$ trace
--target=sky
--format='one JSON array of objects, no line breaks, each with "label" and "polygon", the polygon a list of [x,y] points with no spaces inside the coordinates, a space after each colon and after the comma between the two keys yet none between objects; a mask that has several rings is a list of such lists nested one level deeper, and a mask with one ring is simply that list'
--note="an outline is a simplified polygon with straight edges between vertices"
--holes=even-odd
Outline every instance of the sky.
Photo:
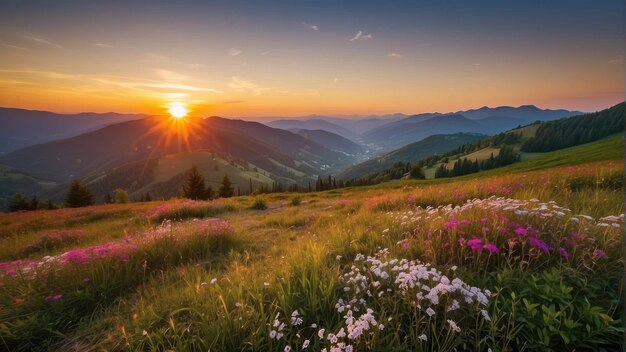
[{"label": "sky", "polygon": [[193,115],[239,117],[272,116],[299,116],[311,114],[371,114],[444,112],[489,106],[533,104],[543,108],[596,111],[624,100],[624,2],[620,0],[486,1],[236,1],[58,1],[0,0],[0,106],[73,113],[86,111],[161,114],[173,103],[185,105]]}]

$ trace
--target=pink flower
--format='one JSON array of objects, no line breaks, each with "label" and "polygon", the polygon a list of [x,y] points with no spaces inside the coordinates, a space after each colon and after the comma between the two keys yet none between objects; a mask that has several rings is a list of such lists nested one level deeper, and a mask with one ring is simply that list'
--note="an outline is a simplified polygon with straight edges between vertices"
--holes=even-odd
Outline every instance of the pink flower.
[{"label": "pink flower", "polygon": [[486,223],[488,220],[488,218],[484,217],[480,219],[481,224],[482,223]]},{"label": "pink flower", "polygon": [[606,258],[608,257],[604,251],[600,249],[596,248],[593,253],[593,256],[599,258]]},{"label": "pink flower", "polygon": [[483,246],[483,248],[491,252],[492,253],[498,253],[500,252],[497,246],[493,245],[495,244],[488,243]]},{"label": "pink flower", "polygon": [[526,235],[528,234],[528,230],[524,228],[520,227],[514,230],[515,234],[519,235],[521,236]]},{"label": "pink flower", "polygon": [[55,295],[47,296],[45,299],[45,301],[53,302],[58,301],[62,298],[62,296],[61,294],[57,294]]},{"label": "pink flower", "polygon": [[545,253],[547,253],[549,252],[549,248],[547,244],[544,242],[534,237],[530,237],[529,239],[530,243],[531,246],[537,248],[541,251]]},{"label": "pink flower", "polygon": [[569,257],[569,254],[564,248],[560,247],[559,248],[559,252],[560,256],[565,258]]},{"label": "pink flower", "polygon": [[449,222],[444,223],[444,228],[448,229],[449,228],[457,227],[459,224],[456,218],[453,218],[448,221]]},{"label": "pink flower", "polygon": [[471,239],[467,241],[468,246],[470,247],[472,251],[482,251],[483,248],[482,243],[482,239],[474,237],[474,238]]},{"label": "pink flower", "polygon": [[462,237],[458,239],[458,242],[461,247],[463,247],[464,246],[466,242],[465,238]]}]

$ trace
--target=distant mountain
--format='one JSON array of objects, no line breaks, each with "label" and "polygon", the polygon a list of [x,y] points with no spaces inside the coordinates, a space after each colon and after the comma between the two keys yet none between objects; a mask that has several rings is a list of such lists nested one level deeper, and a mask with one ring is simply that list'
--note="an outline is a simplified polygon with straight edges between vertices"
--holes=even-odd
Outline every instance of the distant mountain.
[{"label": "distant mountain", "polygon": [[482,133],[484,130],[484,126],[477,122],[467,118],[459,114],[451,114],[432,117],[419,122],[401,124],[393,126],[389,129],[381,128],[365,134],[363,137],[366,142],[380,146],[385,149],[394,149],[423,139],[429,136],[440,134],[449,134],[461,132],[467,132]]},{"label": "distant mountain", "polygon": [[346,128],[322,119],[309,119],[303,120],[288,119],[284,120],[277,120],[266,123],[266,125],[271,127],[288,130],[291,129],[323,130],[339,135],[350,140],[355,141],[359,138],[358,134],[349,130]]},{"label": "distant mountain", "polygon": [[136,120],[108,126],[98,130],[63,140],[24,148],[0,158],[0,162],[23,171],[31,173],[39,173],[50,179],[64,181],[74,177],[81,177],[119,167],[125,164],[182,152],[199,151],[207,151],[241,164],[250,164],[275,176],[294,180],[345,166],[351,163],[353,159],[340,152],[333,151],[299,135],[283,130],[272,128],[259,123],[213,117],[206,119],[189,121],[189,138],[183,139],[184,133],[165,127],[168,123],[155,119]]},{"label": "distant mountain", "polygon": [[435,154],[442,154],[459,147],[464,144],[482,139],[487,136],[475,133],[455,133],[457,134],[433,135],[428,137],[420,141],[410,144],[386,154],[366,161],[348,168],[338,174],[336,178],[346,180],[362,177],[370,173],[377,172],[390,168],[393,164],[400,161],[405,162],[413,162]]},{"label": "distant mountain", "polygon": [[429,135],[462,132],[473,132],[491,135],[537,121],[547,121],[577,115],[581,112],[564,110],[544,110],[532,105],[525,105],[518,107],[512,107],[504,106],[493,108],[484,107],[479,109],[462,111],[448,114],[430,113],[415,115],[388,123],[363,134],[362,138],[365,143],[389,150],[420,140]]},{"label": "distant mountain", "polygon": [[38,144],[74,136],[112,124],[144,118],[145,115],[106,113],[57,114],[50,112],[8,108],[0,108],[0,154],[5,154],[27,146]]},{"label": "distant mountain", "polygon": [[291,132],[295,133],[315,142],[329,149],[352,155],[357,155],[365,153],[365,148],[360,145],[355,143],[348,139],[336,134],[323,130],[292,129]]},{"label": "distant mountain", "polygon": [[533,105],[523,105],[518,107],[504,106],[490,108],[485,106],[481,108],[455,112],[465,116],[471,119],[483,119],[489,117],[496,116],[510,118],[516,118],[526,120],[532,120],[531,123],[537,120],[546,121],[566,117],[582,114],[582,112],[576,111],[570,111],[562,109],[555,110],[545,109],[541,109]]}]

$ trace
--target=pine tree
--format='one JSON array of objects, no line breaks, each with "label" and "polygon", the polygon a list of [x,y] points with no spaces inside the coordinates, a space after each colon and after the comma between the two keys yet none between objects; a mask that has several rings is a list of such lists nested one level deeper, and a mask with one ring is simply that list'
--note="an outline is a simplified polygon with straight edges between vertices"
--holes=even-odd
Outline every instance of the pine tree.
[{"label": "pine tree", "polygon": [[219,189],[219,196],[224,198],[228,198],[233,196],[234,190],[228,177],[226,173],[223,179],[221,187]]},{"label": "pine tree", "polygon": [[153,200],[152,199],[151,196],[149,192],[146,192],[144,199],[145,202],[149,202]]},{"label": "pine tree", "polygon": [[9,207],[9,211],[12,212],[25,210],[29,210],[29,204],[25,196],[18,192],[14,194],[10,200]]},{"label": "pine tree", "polygon": [[105,194],[104,198],[104,202],[105,204],[109,204],[113,203],[111,196],[108,192],[107,194]]},{"label": "pine tree", "polygon": [[418,165],[416,165],[411,168],[409,176],[412,179],[425,179],[425,176],[420,166]]},{"label": "pine tree", "polygon": [[65,198],[65,202],[66,206],[72,208],[88,206],[95,204],[94,198],[87,188],[81,185],[78,180],[74,180],[71,185]]},{"label": "pine tree", "polygon": [[188,173],[186,182],[183,186],[183,196],[190,199],[197,200],[205,200],[209,198],[205,183],[205,179],[199,172],[196,166],[194,164]]},{"label": "pine tree", "polygon": [[46,202],[46,206],[48,210],[51,210],[56,209],[55,205],[53,203],[49,198]]},{"label": "pine tree", "polygon": [[33,195],[30,202],[29,207],[30,210],[38,210],[39,208],[39,201],[36,195]]}]

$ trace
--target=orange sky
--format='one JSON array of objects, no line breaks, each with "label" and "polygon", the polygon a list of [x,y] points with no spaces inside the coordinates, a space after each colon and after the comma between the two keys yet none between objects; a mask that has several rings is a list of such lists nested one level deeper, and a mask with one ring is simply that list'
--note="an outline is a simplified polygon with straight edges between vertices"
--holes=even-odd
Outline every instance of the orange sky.
[{"label": "orange sky", "polygon": [[[485,1],[485,7],[456,12],[444,9],[411,7],[376,11],[369,9],[335,9],[330,5],[327,11],[284,5],[270,11],[227,4],[212,7],[198,4],[147,6],[137,15],[120,5],[95,9],[88,7],[34,9],[15,2],[0,18],[0,106],[67,112],[85,111],[162,114],[173,101],[186,104],[195,116],[293,116],[311,114],[367,114],[443,112],[486,106],[534,104],[543,108],[562,108],[591,111],[607,107],[624,99],[624,65],[621,47],[621,17],[613,14],[615,3],[599,4],[591,11],[586,7],[520,8],[517,13]],[[589,26],[568,26],[569,20],[585,15]],[[340,11],[352,11],[349,21]]]}]

